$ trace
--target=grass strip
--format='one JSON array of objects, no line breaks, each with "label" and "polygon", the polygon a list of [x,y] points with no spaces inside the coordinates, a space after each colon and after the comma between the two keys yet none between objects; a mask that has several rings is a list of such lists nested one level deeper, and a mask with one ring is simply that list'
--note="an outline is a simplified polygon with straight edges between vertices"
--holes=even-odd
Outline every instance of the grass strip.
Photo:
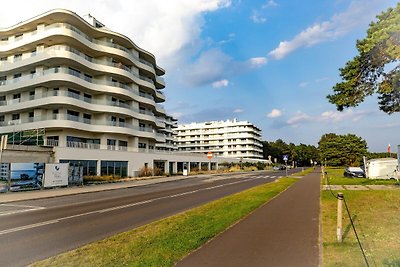
[{"label": "grass strip", "polygon": [[[386,179],[386,180],[379,179],[357,178],[352,178],[344,177],[343,173],[345,168],[343,167],[327,167],[325,170],[327,173],[329,179],[329,183],[332,185],[399,185],[400,183],[395,180]],[[325,184],[325,182],[322,178],[322,183]]]},{"label": "grass strip", "polygon": [[[356,229],[370,265],[371,266],[400,266],[400,247],[399,243],[400,237],[400,190],[364,190],[360,191],[345,191],[344,195],[352,216]],[[323,246],[323,267],[339,266],[344,267],[349,266],[366,266],[364,259],[360,250],[350,223],[349,219],[345,210],[343,212],[343,226],[344,234],[342,243],[337,243],[336,239],[337,199],[333,197],[329,191],[321,191],[322,224]],[[339,191],[334,191],[335,196]]]},{"label": "grass strip", "polygon": [[314,167],[310,167],[302,171],[294,173],[295,174],[291,174],[291,176],[304,176],[314,171],[315,169]]},{"label": "grass strip", "polygon": [[277,181],[258,186],[247,190],[209,203],[193,209],[149,224],[85,246],[31,265],[33,266],[172,266],[186,255],[200,246],[242,218],[286,189],[298,180],[294,178],[282,178]]}]

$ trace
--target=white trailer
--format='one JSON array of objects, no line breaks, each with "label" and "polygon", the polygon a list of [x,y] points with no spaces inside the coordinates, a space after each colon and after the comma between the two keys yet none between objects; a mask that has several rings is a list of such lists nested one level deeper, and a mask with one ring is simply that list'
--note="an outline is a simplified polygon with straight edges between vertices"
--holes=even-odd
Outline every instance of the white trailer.
[{"label": "white trailer", "polygon": [[380,159],[372,159],[367,161],[366,168],[366,177],[370,179],[399,179],[398,160],[393,158],[382,158]]}]

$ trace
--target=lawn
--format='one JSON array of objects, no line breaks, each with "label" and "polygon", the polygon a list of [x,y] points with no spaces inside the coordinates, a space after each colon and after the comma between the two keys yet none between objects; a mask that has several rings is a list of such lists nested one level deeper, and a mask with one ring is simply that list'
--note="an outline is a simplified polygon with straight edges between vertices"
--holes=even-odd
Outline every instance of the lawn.
[{"label": "lawn", "polygon": [[[341,191],[343,192],[358,234],[366,253],[370,266],[400,266],[400,190],[383,190],[379,191],[367,190],[360,191]],[[345,208],[343,211],[343,224],[344,234],[342,243],[337,243],[336,239],[337,199],[334,198],[329,191],[322,191],[321,196],[322,224],[323,246],[323,266],[366,266],[364,259],[353,232]]]},{"label": "lawn", "polygon": [[[379,180],[363,178],[352,178],[344,177],[343,174],[345,168],[343,167],[328,167],[324,170],[327,172],[327,178],[329,179],[329,183],[332,185],[400,185],[400,182],[399,182],[395,180]],[[327,182],[324,180],[321,181],[324,185]]]},{"label": "lawn", "polygon": [[172,266],[183,257],[203,244],[230,226],[286,189],[298,180],[294,178],[282,178],[277,181],[265,184],[215,201],[196,208],[135,229],[85,246],[40,262],[34,263],[33,266]]}]

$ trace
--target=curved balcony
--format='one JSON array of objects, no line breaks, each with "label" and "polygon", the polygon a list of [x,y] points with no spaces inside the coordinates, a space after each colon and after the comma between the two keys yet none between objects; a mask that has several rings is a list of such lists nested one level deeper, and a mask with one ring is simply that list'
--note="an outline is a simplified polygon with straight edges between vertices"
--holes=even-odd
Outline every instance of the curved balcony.
[{"label": "curved balcony", "polygon": [[129,86],[121,83],[94,79],[86,77],[80,73],[63,67],[61,68],[54,68],[48,69],[42,72],[23,76],[5,81],[0,81],[0,89],[3,85],[5,87],[2,91],[10,91],[27,87],[43,85],[47,83],[53,83],[60,81],[64,83],[69,82],[79,86],[83,86],[95,92],[103,92],[106,94],[111,92],[125,96],[129,96],[131,99],[141,103],[145,103],[154,107],[156,112],[162,112],[151,95],[140,93],[133,89]]},{"label": "curved balcony", "polygon": [[[0,71],[7,72],[21,68],[27,68],[27,66],[40,62],[53,61],[57,58],[63,58],[65,63],[68,60],[72,60],[79,63],[83,66],[87,67],[95,71],[111,74],[118,74],[128,78],[133,82],[140,86],[143,86],[149,88],[154,92],[156,88],[154,82],[150,79],[146,77],[138,75],[126,66],[120,63],[115,63],[104,60],[98,60],[90,58],[77,50],[67,46],[60,45],[58,46],[54,46],[47,48],[40,52],[32,53],[29,57],[25,57],[24,59],[13,62],[5,61],[0,61]],[[164,102],[166,97],[162,98]]]},{"label": "curved balcony", "polygon": [[120,45],[109,42],[97,40],[90,37],[74,26],[66,23],[55,23],[46,26],[43,31],[34,31],[29,33],[25,33],[21,38],[12,42],[8,41],[1,41],[0,51],[9,51],[49,37],[63,36],[73,38],[83,44],[88,48],[98,52],[102,52],[117,55],[125,58],[129,60],[137,67],[151,73],[154,77],[155,80],[157,76],[154,65],[146,61],[133,54],[130,50]]},{"label": "curved balcony", "polygon": [[158,142],[165,142],[165,137],[161,135],[154,129],[143,127],[135,126],[131,124],[112,121],[101,120],[85,119],[81,117],[64,114],[57,114],[55,115],[22,119],[5,122],[0,122],[1,129],[0,132],[4,133],[28,130],[32,130],[40,128],[53,129],[59,129],[68,128],[81,130],[90,132],[103,133],[117,133],[152,139]]}]

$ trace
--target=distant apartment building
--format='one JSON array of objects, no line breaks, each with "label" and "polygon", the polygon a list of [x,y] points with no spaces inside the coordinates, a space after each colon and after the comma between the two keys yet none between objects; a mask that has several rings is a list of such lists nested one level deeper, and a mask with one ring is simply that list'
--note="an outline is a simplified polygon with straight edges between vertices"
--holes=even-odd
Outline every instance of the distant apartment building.
[{"label": "distant apartment building", "polygon": [[[126,36],[112,31],[90,15],[81,17],[72,11],[57,9],[45,13],[7,28],[0,29],[0,135],[8,135],[8,143],[15,145],[34,143],[38,145],[54,147],[56,162],[68,162],[84,165],[84,174],[131,176],[143,166],[161,166],[167,171],[176,171],[178,160],[182,164],[189,159],[166,157],[177,149],[174,144],[174,131],[177,121],[167,114],[161,103],[165,101],[163,76],[165,72],[157,63],[154,55],[138,46]],[[201,158],[194,161],[201,162]]]},{"label": "distant apartment building", "polygon": [[194,123],[179,125],[176,129],[176,142],[179,152],[187,152],[204,153],[211,152],[216,156],[231,158],[247,158],[262,159],[263,157],[262,153],[261,130],[250,122],[244,121],[237,121],[235,118],[234,120]]}]

